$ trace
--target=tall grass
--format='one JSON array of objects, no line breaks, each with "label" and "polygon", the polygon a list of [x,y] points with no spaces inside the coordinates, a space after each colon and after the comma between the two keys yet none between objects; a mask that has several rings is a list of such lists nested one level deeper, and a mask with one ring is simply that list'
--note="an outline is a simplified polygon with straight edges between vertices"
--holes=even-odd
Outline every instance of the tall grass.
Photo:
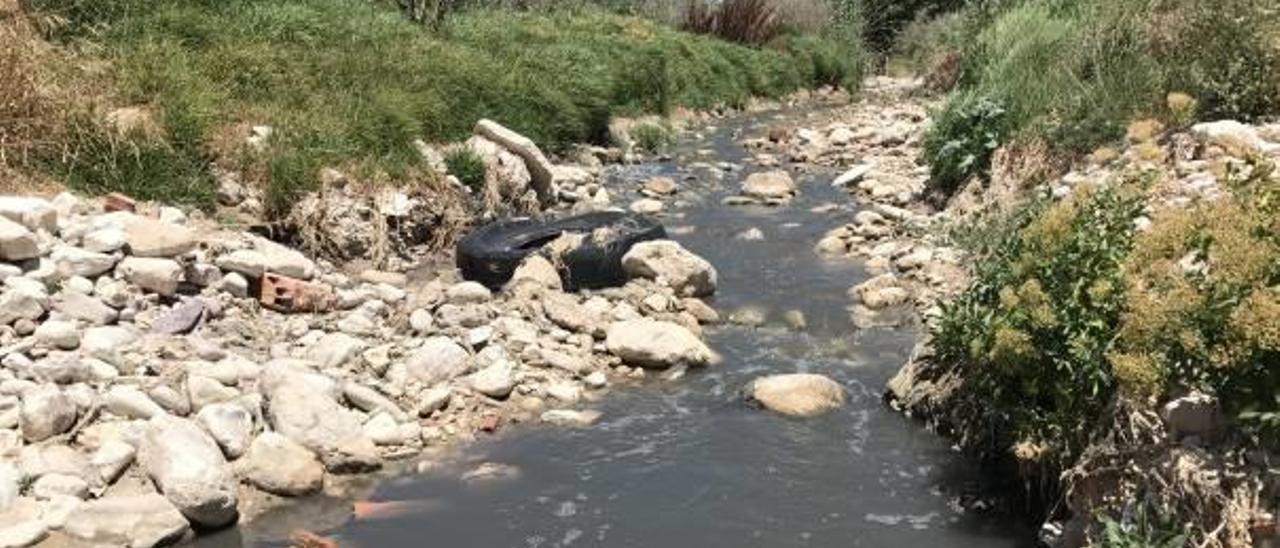
[{"label": "tall grass", "polygon": [[[1053,0],[1024,0],[1009,7],[969,9],[972,37],[965,40],[965,63],[958,96],[981,97],[1006,106],[1010,139],[1032,134],[1056,145],[1062,150],[1076,154],[1121,136],[1128,121],[1139,116],[1164,116],[1164,97],[1171,92],[1188,93],[1201,103],[1201,117],[1251,119],[1280,111],[1280,11],[1274,3],[1257,0],[1084,0],[1076,3]],[[955,188],[955,177],[968,177],[981,169],[962,169],[937,155],[929,157],[938,188]],[[935,126],[933,140],[941,143],[970,140],[962,126]],[[951,100],[947,110],[964,108],[965,101]],[[939,118],[957,117],[957,113],[945,112]]]},{"label": "tall grass", "polygon": [[[800,88],[837,81],[848,84],[856,63],[830,62],[834,46],[825,38],[795,41],[789,48],[752,48],[680,32],[643,18],[623,16],[589,6],[532,11],[479,8],[456,12],[436,30],[412,23],[396,7],[357,0],[32,0],[37,13],[66,21],[57,36],[70,44],[100,49],[116,70],[117,93],[125,103],[143,105],[156,114],[164,133],[161,140],[118,149],[88,138],[80,153],[56,165],[72,182],[92,190],[122,189],[198,202],[207,200],[208,182],[201,167],[215,160],[240,169],[268,188],[275,210],[287,209],[296,193],[309,187],[322,166],[410,174],[426,169],[411,143],[417,138],[446,142],[466,137],[477,118],[494,118],[553,149],[575,142],[604,140],[611,115],[663,112],[676,105],[698,108],[742,104],[751,96],[778,96]],[[265,124],[275,129],[261,151],[245,145],[246,127]],[[175,178],[181,182],[173,193],[151,190]]]}]

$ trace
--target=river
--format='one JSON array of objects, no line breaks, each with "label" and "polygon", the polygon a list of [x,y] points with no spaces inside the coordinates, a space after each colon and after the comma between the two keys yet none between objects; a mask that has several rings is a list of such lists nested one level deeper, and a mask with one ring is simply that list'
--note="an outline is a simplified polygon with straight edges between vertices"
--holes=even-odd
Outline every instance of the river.
[{"label": "river", "polygon": [[[801,194],[788,207],[722,206],[751,168],[737,137],[763,133],[776,116],[822,116],[821,109],[737,115],[680,140],[668,161],[609,169],[608,181],[616,202],[628,203],[647,176],[664,173],[678,180],[681,190],[664,220],[673,237],[717,266],[721,282],[713,303],[723,316],[747,305],[767,312],[764,327],[728,326],[709,329],[708,342],[726,358],[721,364],[670,381],[652,377],[639,385],[615,389],[596,405],[603,418],[583,430],[521,425],[480,440],[426,470],[385,479],[370,491],[372,501],[409,501],[401,514],[377,519],[338,518],[338,527],[307,523],[320,513],[349,515],[349,502],[321,498],[268,514],[234,532],[201,539],[202,546],[284,546],[280,532],[305,525],[347,547],[509,547],[542,548],[577,546],[644,547],[849,547],[853,546],[1006,547],[1035,546],[1033,529],[1025,520],[997,505],[981,510],[990,493],[978,470],[940,438],[885,406],[880,396],[885,382],[907,357],[916,335],[914,328],[855,331],[848,316],[846,289],[867,277],[858,261],[821,259],[812,248],[824,232],[848,220],[856,210],[854,200],[829,184],[836,174],[816,167],[797,175]],[[791,419],[753,408],[741,397],[742,388],[759,375],[799,371],[826,374],[845,386],[850,397],[842,410],[814,419]],[[482,462],[504,463],[520,470],[514,479],[463,482],[458,476]],[[786,328],[781,316],[786,310],[801,310],[809,325],[802,332]],[[763,240],[743,240],[737,235],[755,227],[763,233]],[[733,163],[732,172],[706,163]]]}]

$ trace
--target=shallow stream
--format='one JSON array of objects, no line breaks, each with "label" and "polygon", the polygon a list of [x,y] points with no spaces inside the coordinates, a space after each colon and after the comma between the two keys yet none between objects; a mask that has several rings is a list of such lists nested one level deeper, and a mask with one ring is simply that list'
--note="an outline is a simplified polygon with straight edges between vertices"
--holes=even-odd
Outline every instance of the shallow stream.
[{"label": "shallow stream", "polygon": [[[907,357],[915,337],[915,329],[857,331],[846,312],[848,287],[867,277],[859,262],[822,260],[812,249],[823,233],[851,218],[855,201],[829,184],[836,174],[821,170],[797,175],[801,195],[788,207],[722,206],[751,168],[736,137],[763,133],[777,112],[737,116],[678,143],[672,161],[611,169],[609,187],[616,203],[629,203],[648,175],[671,175],[681,186],[664,219],[673,237],[717,266],[721,280],[714,304],[724,317],[746,305],[766,311],[767,324],[759,328],[728,326],[709,329],[709,343],[725,357],[723,363],[673,380],[650,379],[638,386],[619,387],[594,406],[604,414],[596,425],[581,430],[522,425],[476,442],[452,460],[426,472],[386,480],[373,491],[372,501],[415,501],[403,515],[382,519],[349,519],[335,529],[310,526],[347,547],[511,547],[542,548],[576,546],[643,547],[1034,547],[1033,534],[1021,518],[996,511],[975,511],[969,503],[981,489],[977,471],[937,436],[887,408],[880,397],[885,382]],[[846,386],[850,400],[842,410],[817,419],[793,420],[753,408],[741,398],[742,388],[759,375],[801,371],[827,374]],[[201,544],[281,545],[277,532],[302,525],[331,502],[334,512],[345,512],[350,503],[319,500],[267,516],[229,535],[205,539]],[[484,461],[509,464],[521,471],[515,479],[465,483],[458,475]],[[801,310],[809,326],[801,332],[786,328],[781,317],[786,310]],[[748,241],[736,236],[753,227],[763,232],[764,240]],[[734,164],[739,170],[724,171],[698,162]],[[787,116],[821,116],[821,112],[788,112]]]}]

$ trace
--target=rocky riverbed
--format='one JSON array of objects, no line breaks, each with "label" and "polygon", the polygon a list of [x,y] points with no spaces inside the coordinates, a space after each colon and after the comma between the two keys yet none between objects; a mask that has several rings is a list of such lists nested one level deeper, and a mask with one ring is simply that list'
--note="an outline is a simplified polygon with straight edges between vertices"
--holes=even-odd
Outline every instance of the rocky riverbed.
[{"label": "rocky riverbed", "polygon": [[[287,499],[340,488],[341,480],[524,421],[571,427],[589,425],[595,416],[579,407],[618,384],[643,378],[652,370],[704,366],[717,358],[701,339],[702,324],[717,322],[717,312],[698,298],[715,292],[716,272],[712,266],[671,241],[638,244],[624,262],[633,279],[622,287],[584,294],[564,293],[557,270],[541,255],[523,263],[509,284],[498,291],[458,279],[451,265],[403,271],[347,270],[252,233],[162,204],[137,204],[123,195],[91,200],[65,193],[52,198],[0,196],[0,511],[0,547],[42,543],[149,546],[232,525]],[[503,145],[475,138],[469,146],[493,148],[491,156],[519,168],[516,175],[496,177],[496,184],[520,183],[545,199],[575,192],[562,166],[551,166],[529,142],[483,123],[477,131]],[[223,204],[252,211],[257,201],[232,182],[223,181]],[[413,211],[413,199],[403,195],[392,200]],[[548,167],[558,168],[555,192]]]}]

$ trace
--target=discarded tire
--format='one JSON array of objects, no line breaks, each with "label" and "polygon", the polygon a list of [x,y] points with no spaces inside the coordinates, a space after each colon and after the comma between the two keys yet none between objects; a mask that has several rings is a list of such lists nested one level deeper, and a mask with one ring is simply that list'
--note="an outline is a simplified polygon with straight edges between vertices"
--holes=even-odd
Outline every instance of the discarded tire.
[{"label": "discarded tire", "polygon": [[573,290],[616,286],[625,282],[626,277],[620,260],[635,243],[666,238],[664,227],[651,218],[628,213],[611,211],[590,213],[553,221],[542,221],[524,218],[496,222],[480,227],[462,239],[457,246],[457,264],[464,278],[496,289],[506,284],[525,257],[538,252],[565,233],[583,235],[577,246],[557,252],[550,262],[556,265],[566,289]]}]

